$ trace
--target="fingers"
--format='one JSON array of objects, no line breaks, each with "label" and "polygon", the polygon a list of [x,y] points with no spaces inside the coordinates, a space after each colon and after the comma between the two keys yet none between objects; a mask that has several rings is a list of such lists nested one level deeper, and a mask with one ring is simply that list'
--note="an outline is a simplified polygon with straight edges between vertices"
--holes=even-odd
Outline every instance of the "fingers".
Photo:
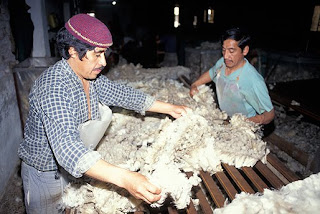
[{"label": "fingers", "polygon": [[138,173],[132,173],[132,177],[133,176],[130,180],[130,184],[126,189],[135,197],[139,199],[141,199],[150,204],[156,201],[160,200],[161,197],[160,192],[161,194],[161,189],[158,187],[152,184],[148,181],[146,177]]},{"label": "fingers", "polygon": [[149,184],[146,188],[147,189],[142,190],[141,194],[140,192],[141,198],[141,199],[150,204],[159,200],[160,200],[161,196],[161,189],[157,187],[156,187],[150,183]]},{"label": "fingers", "polygon": [[190,96],[192,97],[199,92],[196,86],[192,86],[189,92]]},{"label": "fingers", "polygon": [[161,189],[155,185],[151,183],[148,181],[147,184],[146,188],[150,193],[158,195],[161,193]]}]

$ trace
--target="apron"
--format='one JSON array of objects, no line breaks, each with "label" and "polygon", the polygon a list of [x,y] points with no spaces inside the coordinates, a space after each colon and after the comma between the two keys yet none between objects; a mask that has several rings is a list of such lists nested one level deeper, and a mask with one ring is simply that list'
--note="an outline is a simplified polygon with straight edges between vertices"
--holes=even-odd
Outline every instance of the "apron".
[{"label": "apron", "polygon": [[108,106],[103,105],[99,103],[99,109],[101,117],[101,119],[97,120],[90,120],[84,123],[79,125],[80,138],[88,149],[94,150],[102,138],[108,127],[111,121],[112,117],[112,112]]},{"label": "apron", "polygon": [[245,103],[243,95],[240,92],[239,86],[238,84],[239,78],[242,72],[242,68],[240,72],[240,73],[235,80],[231,80],[225,79],[221,77],[221,70],[226,68],[224,64],[220,69],[217,70],[217,79],[216,83],[217,95],[219,103],[220,108],[221,110],[226,112],[229,117],[236,113],[241,113],[246,116],[249,114],[244,104]]}]

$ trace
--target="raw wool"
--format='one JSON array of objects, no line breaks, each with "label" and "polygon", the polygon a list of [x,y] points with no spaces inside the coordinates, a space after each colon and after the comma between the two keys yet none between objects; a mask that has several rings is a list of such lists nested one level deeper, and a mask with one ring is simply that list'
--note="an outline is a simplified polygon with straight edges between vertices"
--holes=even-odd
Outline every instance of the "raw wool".
[{"label": "raw wool", "polygon": [[312,214],[315,213],[319,213],[320,207],[320,173],[314,174],[308,177],[303,180],[296,181],[285,186],[284,186],[279,190],[272,190],[265,189],[263,195],[259,194],[255,194],[255,195],[242,192],[236,195],[236,198],[229,204],[222,208],[216,209],[214,210],[214,214],[231,214],[235,213],[244,214],[253,214],[276,213],[293,214],[308,213]]},{"label": "raw wool", "polygon": [[282,106],[274,105],[275,111],[277,112],[275,120],[274,119],[276,130],[275,128],[274,133],[293,145],[295,147],[302,150],[304,152],[309,156],[307,165],[303,165],[299,162],[281,150],[277,147],[269,143],[269,145],[271,152],[275,153],[289,169],[298,174],[302,175],[304,178],[309,176],[314,173],[310,170],[311,162],[317,158],[315,157],[319,157],[318,153],[320,150],[320,126],[313,123],[308,123],[302,115],[293,114],[293,112],[289,110],[289,112]]},{"label": "raw wool", "polygon": [[112,184],[99,182],[93,180],[89,183],[79,182],[69,184],[65,190],[66,191],[63,197],[63,201],[68,201],[67,207],[78,207],[77,213],[115,213],[125,213],[144,209],[141,205],[142,201],[136,199],[132,196],[125,190],[118,187]]},{"label": "raw wool", "polygon": [[260,160],[264,163],[266,163],[266,156],[271,152],[267,148],[266,143],[261,140],[262,136],[258,125],[250,121],[246,120],[246,116],[239,114],[235,114],[231,117],[230,124],[231,125],[227,125],[219,131],[213,132],[217,134],[216,135],[215,149],[216,154],[224,164],[225,163],[232,165],[238,168],[244,166],[253,167],[257,161]]},{"label": "raw wool", "polygon": [[151,79],[166,80],[170,80],[168,79],[174,80],[178,79],[179,76],[182,75],[189,77],[191,71],[189,68],[182,66],[169,67],[155,68],[144,68],[139,64],[136,65],[132,64],[132,63],[114,67],[107,75],[110,80],[114,80],[118,81],[120,80],[129,82],[136,81],[142,81],[146,83],[150,81]]},{"label": "raw wool", "polygon": [[[161,206],[169,195],[176,207],[180,209],[185,208],[192,199],[192,186],[198,185],[201,180],[198,175],[199,170],[203,170],[212,174],[222,170],[221,163],[236,164],[237,167],[253,165],[257,160],[264,160],[267,153],[266,144],[262,141],[255,125],[239,115],[231,118],[231,123],[224,126],[223,121],[227,118],[226,113],[217,109],[212,90],[207,86],[203,86],[198,94],[192,99],[189,95],[189,90],[180,83],[171,79],[148,77],[150,69],[139,68],[139,74],[134,75],[139,81],[131,82],[120,80],[120,81],[156,97],[156,99],[190,107],[192,111],[175,120],[171,120],[167,115],[151,113],[142,116],[132,111],[117,108],[113,108],[113,115],[111,124],[106,132],[106,136],[100,141],[97,150],[107,162],[133,171],[137,171],[146,176],[163,190],[161,200],[151,206]],[[111,194],[110,191],[119,192],[115,185],[111,191],[108,186],[96,181],[90,181],[90,192],[104,192],[102,199],[91,200],[89,204],[94,203],[95,209],[102,213],[114,213],[106,210],[107,204],[113,204],[112,210],[125,213],[137,209],[128,199],[118,200],[128,194]],[[70,197],[66,196],[64,201],[68,206],[83,208],[79,203],[69,202]],[[77,196],[84,194],[78,186],[78,190],[74,189]],[[194,172],[192,177],[187,178],[184,172]],[[147,84],[140,79],[148,79]],[[84,181],[83,186],[89,186]],[[69,195],[70,190],[65,193]],[[171,69],[180,69],[174,67]]]},{"label": "raw wool", "polygon": [[188,178],[185,173],[181,173],[181,169],[173,163],[168,164],[163,161],[160,161],[156,164],[155,169],[149,177],[150,182],[162,188],[161,199],[155,203],[152,204],[151,207],[161,207],[169,195],[175,203],[177,209],[181,209],[185,208],[189,204],[191,196],[191,191],[192,187],[197,185],[202,181],[195,173],[192,177]]}]

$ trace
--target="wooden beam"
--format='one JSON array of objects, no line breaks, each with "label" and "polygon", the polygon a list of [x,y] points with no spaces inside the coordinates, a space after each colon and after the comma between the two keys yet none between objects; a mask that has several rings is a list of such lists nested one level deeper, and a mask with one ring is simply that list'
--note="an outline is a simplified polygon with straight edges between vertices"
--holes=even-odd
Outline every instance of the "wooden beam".
[{"label": "wooden beam", "polygon": [[190,202],[186,210],[187,214],[197,214],[196,208],[195,207],[191,199]]},{"label": "wooden beam", "polygon": [[224,206],[225,198],[219,189],[219,188],[213,180],[209,173],[201,171],[200,174],[201,177],[209,193],[215,204],[218,208],[220,208]]},{"label": "wooden beam", "polygon": [[277,158],[273,155],[272,154],[268,154],[267,157],[267,161],[278,171],[287,179],[290,183],[296,181],[301,179],[294,173],[290,170]]},{"label": "wooden beam", "polygon": [[240,189],[242,191],[252,194],[256,193],[255,192],[245,179],[237,169],[233,166],[228,165],[223,163],[222,165],[226,170],[233,180],[237,185]]},{"label": "wooden beam", "polygon": [[216,178],[220,181],[219,182],[222,186],[231,200],[235,199],[235,195],[238,193],[237,191],[228,178],[225,173],[225,172],[221,171],[223,172],[219,172],[215,173]]},{"label": "wooden beam", "polygon": [[305,106],[302,104],[300,104],[300,106],[291,104],[292,101],[293,100],[286,97],[280,95],[276,93],[271,90],[269,90],[269,94],[272,100],[279,103],[296,111],[317,121],[320,121],[320,115],[313,112],[314,111],[309,110],[307,106]]},{"label": "wooden beam", "polygon": [[267,185],[258,175],[252,168],[253,167],[242,167],[242,170],[247,176],[253,184],[257,189],[258,191],[262,193],[265,190],[263,189],[268,189],[269,187]]},{"label": "wooden beam", "polygon": [[298,148],[297,148],[291,143],[285,140],[279,136],[274,133],[273,133],[268,136],[264,138],[263,139],[263,140],[276,146],[281,150],[288,154],[288,155],[296,160],[304,166],[307,166],[308,164],[309,155],[305,152]]},{"label": "wooden beam", "polygon": [[202,191],[200,187],[199,187],[197,191],[196,189],[196,196],[199,200],[200,205],[201,209],[204,214],[212,214],[213,212],[209,203],[206,198],[205,194]]},{"label": "wooden beam", "polygon": [[[196,196],[199,200],[199,203],[203,213],[206,214],[212,214],[213,212],[209,203],[207,200],[205,195],[202,190],[199,186],[195,186],[197,187],[193,187],[193,189],[195,192]],[[190,178],[193,174],[193,172],[186,172],[187,177]]]},{"label": "wooden beam", "polygon": [[266,178],[275,189],[280,189],[284,184],[267,166],[260,161],[258,161],[255,165],[254,167]]},{"label": "wooden beam", "polygon": [[171,214],[178,214],[178,212],[176,208],[174,207],[169,206],[168,209],[168,213]]}]

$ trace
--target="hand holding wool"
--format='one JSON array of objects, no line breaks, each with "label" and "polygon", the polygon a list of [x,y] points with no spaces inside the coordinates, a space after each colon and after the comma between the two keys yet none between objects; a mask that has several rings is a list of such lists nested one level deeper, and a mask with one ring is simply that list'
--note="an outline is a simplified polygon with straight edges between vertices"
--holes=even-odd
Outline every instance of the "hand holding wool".
[{"label": "hand holding wool", "polygon": [[125,176],[124,187],[126,189],[136,198],[141,199],[150,204],[159,200],[160,200],[161,196],[161,189],[154,185],[149,182],[145,176],[136,172],[129,172],[127,176]]}]

